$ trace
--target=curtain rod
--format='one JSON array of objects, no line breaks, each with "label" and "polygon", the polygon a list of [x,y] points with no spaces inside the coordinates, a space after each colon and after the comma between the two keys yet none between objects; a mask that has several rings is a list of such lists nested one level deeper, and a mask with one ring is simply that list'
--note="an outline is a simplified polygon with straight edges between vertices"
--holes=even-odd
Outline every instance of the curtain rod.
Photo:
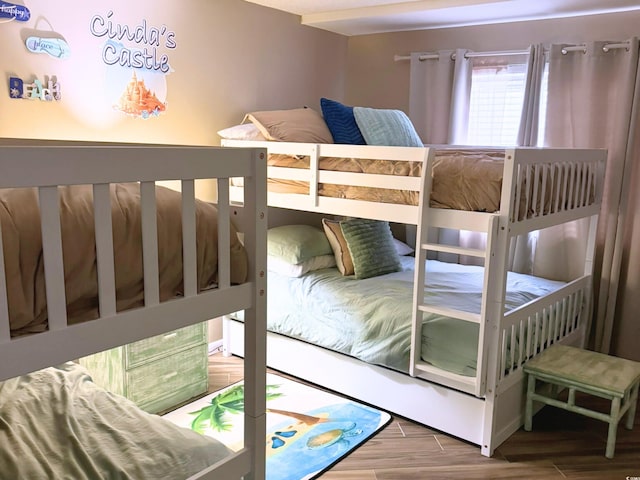
[{"label": "curtain rod", "polygon": [[[521,55],[530,53],[528,49],[522,50],[510,50],[498,51],[476,52],[468,52],[465,54],[465,58],[479,57],[492,56],[502,56]],[[429,59],[438,59],[440,54],[433,52],[435,53],[427,53],[419,55],[419,60],[422,61]],[[394,61],[410,60],[412,56],[408,56],[394,55]],[[452,53],[452,58],[455,58],[455,53]]]},{"label": "curtain rod", "polygon": [[[630,43],[628,42],[611,43],[605,44],[602,48],[603,52],[608,52],[613,49],[619,49],[623,48],[628,51],[630,47]],[[571,51],[580,51],[583,53],[587,53],[587,44],[579,44],[577,45],[567,46],[562,48],[561,51],[562,54],[566,54]]]},{"label": "curtain rod", "polygon": [[[528,54],[530,50],[526,49],[524,50],[512,50],[498,51],[476,52],[469,52],[465,54],[465,58],[493,56],[504,56]],[[614,49],[624,48],[628,50],[630,45],[628,41],[626,42],[612,43],[606,44],[601,48],[605,52]],[[561,51],[564,55],[570,51],[581,51],[585,53],[588,51],[585,43],[576,45],[563,47]],[[419,55],[418,59],[422,61],[430,59],[439,59],[439,54],[434,52]],[[394,61],[404,61],[412,59],[410,55],[396,55],[394,57]]]}]

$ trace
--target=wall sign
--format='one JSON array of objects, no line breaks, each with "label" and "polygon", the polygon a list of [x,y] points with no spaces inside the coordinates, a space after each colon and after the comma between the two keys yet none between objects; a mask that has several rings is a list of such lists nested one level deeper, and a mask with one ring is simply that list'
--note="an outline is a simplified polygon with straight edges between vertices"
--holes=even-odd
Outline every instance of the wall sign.
[{"label": "wall sign", "polygon": [[33,100],[37,99],[45,101],[60,101],[61,97],[60,84],[55,77],[47,77],[44,83],[37,78],[31,83],[25,83],[22,79],[15,77],[10,77],[9,82],[9,89],[10,97],[16,99],[28,99]]},{"label": "wall sign", "polygon": [[176,34],[165,25],[155,26],[143,19],[135,26],[117,22],[113,11],[109,11],[106,15],[95,15],[90,19],[89,30],[93,36],[105,39],[101,55],[102,61],[109,67],[107,93],[112,98],[114,108],[128,115],[144,119],[157,116],[166,110],[167,105],[163,95],[167,93],[165,76],[172,72],[169,55],[162,50],[173,50],[177,47]]},{"label": "wall sign", "polygon": [[29,9],[23,5],[19,5],[4,1],[0,1],[0,18],[25,22],[29,20],[31,15]]}]

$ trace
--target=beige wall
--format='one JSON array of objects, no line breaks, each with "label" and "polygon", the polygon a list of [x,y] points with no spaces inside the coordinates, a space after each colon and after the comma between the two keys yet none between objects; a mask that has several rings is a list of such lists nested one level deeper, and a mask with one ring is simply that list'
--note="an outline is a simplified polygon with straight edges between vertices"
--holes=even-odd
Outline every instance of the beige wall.
[{"label": "beige wall", "polygon": [[433,51],[441,49],[467,48],[478,51],[508,50],[525,48],[534,43],[578,43],[591,40],[622,40],[640,34],[640,11],[623,13],[560,19],[490,25],[359,36],[349,38],[347,81],[345,99],[349,104],[385,108],[399,108],[408,113],[409,61],[394,62],[394,54],[405,55],[415,51]]},{"label": "beige wall", "polygon": [[[220,141],[215,131],[241,121],[245,112],[257,109],[290,108],[308,105],[319,109],[319,97],[325,95],[340,98],[343,94],[347,47],[347,38],[301,25],[298,17],[238,0],[198,0],[138,2],[119,0],[107,2],[66,1],[63,8],[48,0],[29,0],[28,5],[32,15],[30,21],[3,23],[0,29],[0,68],[3,72],[5,85],[0,96],[0,137],[33,138],[216,145]],[[144,19],[149,27],[165,27],[175,33],[175,48],[167,48],[162,41],[157,55],[167,54],[172,71],[167,76],[157,75],[161,93],[166,92],[167,110],[158,117],[149,119],[131,118],[112,108],[116,68],[105,65],[101,54],[106,38],[92,35],[89,23],[95,14],[106,18],[110,10],[114,22],[134,28]],[[15,76],[30,81],[56,75],[63,97],[57,102],[11,99],[8,95],[8,77]],[[25,47],[25,38],[35,34],[42,36],[62,36],[71,47],[71,57],[64,59],[31,53]],[[144,43],[124,42],[130,48],[143,48]]]},{"label": "beige wall", "polygon": [[[246,112],[253,110],[295,108],[305,105],[318,109],[320,96],[343,98],[347,55],[347,37],[300,25],[298,17],[238,0],[197,0],[137,2],[120,0],[105,2],[67,1],[63,8],[49,0],[30,0],[27,4],[33,14],[29,22],[9,22],[0,26],[0,65],[5,83],[0,100],[0,144],[3,138],[165,143],[208,145],[219,145],[218,130],[240,122]],[[109,93],[114,72],[102,62],[101,52],[106,40],[91,34],[89,24],[94,15],[106,16],[110,10],[115,22],[135,28],[144,18],[149,26],[165,26],[175,32],[175,48],[158,48],[159,55],[166,54],[173,71],[164,77],[167,110],[158,117],[147,119],[129,117],[111,108]],[[11,99],[8,94],[9,77],[19,77],[27,82],[56,75],[61,88],[61,100],[53,102]],[[64,59],[31,53],[25,47],[25,38],[34,35],[63,37],[71,48],[71,57]],[[210,341],[221,337],[220,320],[210,321]],[[206,198],[211,194],[205,185],[198,196]]]}]

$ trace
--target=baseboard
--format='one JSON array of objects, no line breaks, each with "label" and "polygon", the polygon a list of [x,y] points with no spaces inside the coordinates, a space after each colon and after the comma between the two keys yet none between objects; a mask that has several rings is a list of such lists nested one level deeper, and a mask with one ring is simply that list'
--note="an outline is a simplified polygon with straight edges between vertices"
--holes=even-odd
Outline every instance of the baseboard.
[{"label": "baseboard", "polygon": [[208,344],[208,354],[210,355],[221,352],[223,348],[223,340],[219,339]]}]

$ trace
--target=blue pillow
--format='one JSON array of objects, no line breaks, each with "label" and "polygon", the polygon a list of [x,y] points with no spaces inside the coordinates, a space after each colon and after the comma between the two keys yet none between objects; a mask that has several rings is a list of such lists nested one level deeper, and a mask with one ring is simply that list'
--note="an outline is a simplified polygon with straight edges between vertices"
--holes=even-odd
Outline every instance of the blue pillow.
[{"label": "blue pillow", "polygon": [[339,144],[349,144],[362,145],[366,144],[354,117],[353,107],[347,106],[333,100],[321,98],[320,103],[323,116],[326,123],[333,137],[334,143]]},{"label": "blue pillow", "polygon": [[383,109],[378,109],[363,107],[354,107],[353,111],[356,122],[365,140],[368,145],[391,146],[413,146],[422,147],[424,146],[411,121],[405,113],[399,110]]}]

